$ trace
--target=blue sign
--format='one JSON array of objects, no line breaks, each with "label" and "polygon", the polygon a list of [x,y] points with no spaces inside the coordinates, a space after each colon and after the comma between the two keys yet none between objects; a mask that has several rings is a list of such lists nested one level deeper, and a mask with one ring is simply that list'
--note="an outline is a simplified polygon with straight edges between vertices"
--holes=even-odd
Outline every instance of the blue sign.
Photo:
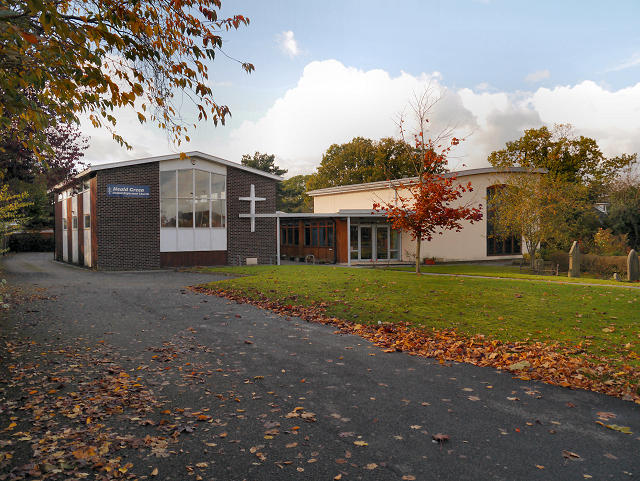
[{"label": "blue sign", "polygon": [[150,187],[141,185],[121,185],[107,184],[107,196],[110,197],[142,198],[150,198]]}]

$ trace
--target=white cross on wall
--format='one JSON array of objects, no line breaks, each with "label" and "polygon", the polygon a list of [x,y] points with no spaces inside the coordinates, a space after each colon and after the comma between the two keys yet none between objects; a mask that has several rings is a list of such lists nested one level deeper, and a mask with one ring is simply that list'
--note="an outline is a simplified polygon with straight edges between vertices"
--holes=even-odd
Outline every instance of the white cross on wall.
[{"label": "white cross on wall", "polygon": [[[250,213],[248,216],[251,220],[251,232],[255,232],[255,213],[256,201],[266,201],[266,198],[260,198],[255,196],[255,188],[254,184],[251,184],[250,191],[250,197],[239,197],[239,200],[244,201],[251,201],[250,208]],[[245,215],[241,214],[240,217],[247,217],[246,213]]]}]

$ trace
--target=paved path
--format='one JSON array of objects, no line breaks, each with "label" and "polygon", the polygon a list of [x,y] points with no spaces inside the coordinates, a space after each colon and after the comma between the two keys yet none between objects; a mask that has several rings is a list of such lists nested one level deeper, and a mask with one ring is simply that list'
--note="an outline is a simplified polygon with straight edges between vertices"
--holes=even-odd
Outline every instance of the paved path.
[{"label": "paved path", "polygon": [[[358,336],[335,334],[332,327],[308,323],[187,290],[183,287],[220,279],[212,275],[172,272],[93,272],[52,262],[50,254],[20,254],[4,259],[4,276],[25,294],[39,297],[0,315],[0,375],[0,477],[43,456],[64,456],[76,463],[84,456],[77,446],[105,447],[101,455],[140,479],[180,480],[187,479],[220,480],[418,480],[621,479],[640,474],[640,405],[597,394],[513,379],[509,373],[457,363],[440,365],[432,360],[398,353],[386,354]],[[126,389],[148,401],[128,400],[122,412],[103,402]],[[599,413],[611,413],[609,423],[630,427],[634,434],[624,434],[597,424]],[[451,437],[440,444],[432,439],[438,432]],[[120,391],[112,387],[126,382],[120,371],[132,376]],[[37,407],[49,405],[57,412],[39,411]],[[81,471],[93,475],[92,461]],[[56,434],[55,448],[44,449]],[[3,460],[2,453],[13,453],[13,458]]]}]

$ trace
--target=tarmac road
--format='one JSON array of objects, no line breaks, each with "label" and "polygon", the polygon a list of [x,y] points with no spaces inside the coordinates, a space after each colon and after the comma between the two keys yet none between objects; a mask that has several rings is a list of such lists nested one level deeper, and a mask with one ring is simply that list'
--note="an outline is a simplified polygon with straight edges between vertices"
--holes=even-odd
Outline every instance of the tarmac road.
[{"label": "tarmac road", "polygon": [[[441,365],[436,361],[399,353],[387,354],[357,336],[334,334],[334,328],[279,316],[267,311],[190,291],[184,287],[224,278],[210,275],[166,271],[144,272],[95,272],[52,262],[50,254],[18,254],[5,257],[3,276],[28,299],[0,315],[0,480],[23,475],[30,468],[34,479],[85,479],[228,480],[427,480],[622,479],[640,475],[640,405],[603,395],[515,379],[508,373],[457,363]],[[606,412],[604,423],[630,427],[631,435],[596,424]],[[113,407],[124,391],[129,395],[119,408]],[[432,438],[440,433],[451,438],[440,443]]]}]

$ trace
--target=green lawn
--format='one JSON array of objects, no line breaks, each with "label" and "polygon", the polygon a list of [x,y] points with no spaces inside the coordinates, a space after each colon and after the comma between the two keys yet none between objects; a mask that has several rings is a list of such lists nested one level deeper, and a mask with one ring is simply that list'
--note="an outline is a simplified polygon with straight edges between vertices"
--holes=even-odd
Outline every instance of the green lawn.
[{"label": "green lawn", "polygon": [[[640,366],[640,289],[628,289],[606,285],[591,286],[562,279],[529,276],[525,279],[488,279],[468,277],[415,275],[410,273],[378,269],[355,269],[325,266],[257,266],[253,267],[206,269],[211,272],[234,274],[244,276],[206,285],[211,289],[232,290],[254,298],[266,297],[286,304],[306,306],[325,303],[327,315],[367,324],[377,324],[381,322],[407,322],[416,327],[431,329],[454,328],[460,332],[472,335],[480,333],[504,341],[557,341],[583,345],[590,354],[604,357],[617,364],[622,356],[629,356],[626,361]],[[430,272],[458,272],[469,275],[473,270],[478,275],[495,275],[495,268],[478,266],[436,266],[428,268]]]}]

